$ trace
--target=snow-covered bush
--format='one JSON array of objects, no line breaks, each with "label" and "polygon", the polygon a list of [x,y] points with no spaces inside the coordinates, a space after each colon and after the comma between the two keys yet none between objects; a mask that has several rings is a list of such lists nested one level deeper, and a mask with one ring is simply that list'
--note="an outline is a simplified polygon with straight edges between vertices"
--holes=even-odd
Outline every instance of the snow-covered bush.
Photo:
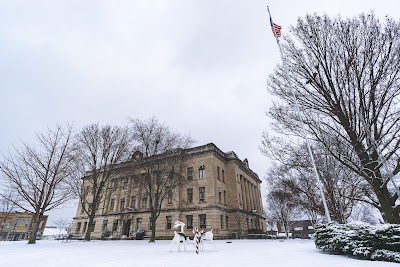
[{"label": "snow-covered bush", "polygon": [[399,262],[400,264],[400,225],[387,224],[376,226],[358,223],[343,225],[327,224],[315,225],[315,241],[316,247],[324,251],[336,254],[353,255],[364,259],[384,261]]}]

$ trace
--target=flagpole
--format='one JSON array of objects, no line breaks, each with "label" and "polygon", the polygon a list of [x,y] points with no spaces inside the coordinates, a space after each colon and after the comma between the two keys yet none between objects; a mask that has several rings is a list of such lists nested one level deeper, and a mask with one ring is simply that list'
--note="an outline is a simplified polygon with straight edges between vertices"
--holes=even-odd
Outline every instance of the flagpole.
[{"label": "flagpole", "polygon": [[[306,130],[305,125],[304,123],[300,123],[302,124],[302,130],[304,137],[306,141],[308,151],[312,164],[315,176],[316,176],[317,184],[319,188],[327,220],[328,223],[331,223],[331,219],[329,211],[326,200],[324,194],[321,181],[319,175],[315,162],[314,156]],[[282,64],[283,64],[283,69],[286,77],[287,75],[288,77],[288,72],[286,63],[284,59],[282,50],[281,45],[278,38],[278,35],[274,26],[271,14],[268,6],[267,5],[267,9],[269,14],[271,26],[280,52]],[[304,121],[303,114],[300,109],[298,101],[295,95],[294,90],[290,90],[295,103],[295,107],[296,111],[300,117],[302,122]]]}]

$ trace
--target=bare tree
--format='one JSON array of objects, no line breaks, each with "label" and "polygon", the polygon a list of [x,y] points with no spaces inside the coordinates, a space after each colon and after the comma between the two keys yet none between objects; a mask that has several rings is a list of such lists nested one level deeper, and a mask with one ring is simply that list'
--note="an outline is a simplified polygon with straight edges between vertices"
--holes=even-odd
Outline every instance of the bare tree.
[{"label": "bare tree", "polygon": [[[0,232],[1,234],[11,213],[16,210],[17,205],[14,203],[18,203],[18,196],[15,191],[11,190],[3,190],[3,191],[0,195],[0,211],[1,215],[0,228]],[[0,239],[0,241],[2,237],[0,233]]]},{"label": "bare tree", "polygon": [[45,134],[37,134],[37,145],[35,146],[24,143],[22,149],[15,148],[13,153],[10,152],[9,156],[4,156],[4,160],[0,164],[0,172],[7,182],[8,189],[17,192],[20,202],[12,202],[19,208],[33,213],[32,233],[31,233],[28,244],[36,244],[36,234],[37,234],[41,219],[44,213],[57,207],[70,200],[72,196],[70,189],[67,185],[66,181],[73,171],[72,164],[68,159],[72,143],[72,126],[63,127],[59,126],[54,131],[50,130]]},{"label": "bare tree", "polygon": [[268,211],[267,215],[270,221],[280,222],[285,229],[286,237],[289,238],[290,225],[289,224],[291,220],[295,217],[296,209],[297,206],[295,202],[292,201],[293,197],[290,193],[279,189],[275,189],[269,193],[267,199],[267,211]]},{"label": "bare tree", "polygon": [[369,205],[368,205],[361,203],[360,204],[353,208],[352,213],[349,219],[352,221],[359,221],[371,224],[377,224],[379,221],[379,214],[377,209],[373,208]]},{"label": "bare tree", "polygon": [[79,198],[81,208],[88,217],[89,220],[85,235],[85,240],[90,241],[91,237],[91,233],[94,229],[94,220],[99,207],[107,205],[108,197],[111,192],[109,188],[111,180],[118,175],[117,164],[127,159],[131,151],[131,136],[127,127],[111,126],[100,126],[97,124],[92,124],[83,128],[80,133],[76,136],[76,144],[74,158],[75,165],[79,172],[74,178],[71,183],[75,196]]},{"label": "bare tree", "polygon": [[243,232],[243,225],[246,225],[247,220],[246,222],[247,216],[241,210],[237,210],[232,213],[231,213],[233,218],[237,225],[238,237],[240,239],[242,238]]},{"label": "bare tree", "polygon": [[[282,187],[290,191],[293,195],[293,199],[311,219],[315,223],[315,215],[324,216],[324,210],[318,186],[312,169],[309,163],[305,143],[299,146],[287,145],[285,149],[281,144],[270,145],[263,148],[266,155],[276,154],[275,159],[279,159],[280,165],[274,165],[270,170],[267,180],[274,187]],[[332,219],[340,223],[345,223],[347,218],[350,216],[353,207],[360,201],[370,203],[376,199],[368,184],[363,179],[334,159],[322,146],[314,145],[314,155],[318,169],[320,178],[323,185],[323,190]]]},{"label": "bare tree", "polygon": [[59,233],[58,238],[61,239],[62,239],[62,235],[61,234],[63,229],[65,229],[67,233],[68,236],[67,226],[68,228],[69,220],[64,218],[60,218],[56,220],[55,219],[54,223],[59,230]]},{"label": "bare tree", "polygon": [[[323,144],[333,157],[369,183],[377,198],[373,205],[379,209],[386,221],[393,223],[400,223],[400,207],[396,202],[398,197],[393,186],[389,184],[389,178],[400,171],[399,149],[400,145],[400,89],[400,64],[398,64],[400,55],[400,23],[387,17],[382,25],[372,12],[371,14],[362,14],[357,18],[343,19],[339,17],[332,19],[327,16],[308,15],[303,19],[299,18],[296,26],[291,28],[293,38],[285,38],[282,47],[287,71],[282,67],[278,67],[270,78],[268,84],[269,91],[282,100],[271,108],[269,114],[274,120],[273,125],[278,132],[301,136],[301,124],[305,124],[309,135],[315,140]],[[303,117],[296,112],[292,95],[292,89],[303,112]]]},{"label": "bare tree", "polygon": [[149,242],[155,242],[156,222],[160,214],[164,200],[167,198],[172,202],[172,196],[178,193],[179,187],[183,182],[181,173],[184,168],[184,159],[188,156],[185,152],[186,148],[193,144],[192,138],[174,132],[167,126],[159,122],[154,118],[146,120],[130,119],[133,138],[141,155],[133,158],[133,168],[140,169],[141,175],[137,176],[137,180],[139,185],[148,197],[148,206],[151,216],[150,221],[152,233]]}]

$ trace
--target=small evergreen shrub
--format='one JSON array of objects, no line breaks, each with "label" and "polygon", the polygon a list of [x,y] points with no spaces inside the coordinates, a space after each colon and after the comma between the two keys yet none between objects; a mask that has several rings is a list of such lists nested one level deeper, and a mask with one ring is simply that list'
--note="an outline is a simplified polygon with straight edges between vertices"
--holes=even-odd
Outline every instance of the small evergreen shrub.
[{"label": "small evergreen shrub", "polygon": [[107,227],[102,231],[101,238],[103,240],[108,239],[110,236],[110,232]]},{"label": "small evergreen shrub", "polygon": [[333,254],[350,255],[370,260],[396,262],[400,263],[400,225],[394,225],[388,224],[376,226],[358,223],[343,225],[325,224],[315,225],[315,243],[317,248]]},{"label": "small evergreen shrub", "polygon": [[139,227],[137,230],[136,235],[136,240],[143,240],[144,238],[144,231],[143,229]]}]

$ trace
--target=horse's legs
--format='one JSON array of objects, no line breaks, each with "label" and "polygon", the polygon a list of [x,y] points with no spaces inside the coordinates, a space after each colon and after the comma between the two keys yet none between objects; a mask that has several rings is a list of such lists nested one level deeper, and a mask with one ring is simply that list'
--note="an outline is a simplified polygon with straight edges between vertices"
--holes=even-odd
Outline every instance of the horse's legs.
[{"label": "horse's legs", "polygon": [[[173,240],[172,240],[170,248],[170,252],[172,252],[172,248],[174,243],[176,243],[176,237],[174,236]],[[179,242],[178,245],[179,246]],[[177,248],[179,249],[179,247]],[[177,251],[179,251],[178,249]]]}]

